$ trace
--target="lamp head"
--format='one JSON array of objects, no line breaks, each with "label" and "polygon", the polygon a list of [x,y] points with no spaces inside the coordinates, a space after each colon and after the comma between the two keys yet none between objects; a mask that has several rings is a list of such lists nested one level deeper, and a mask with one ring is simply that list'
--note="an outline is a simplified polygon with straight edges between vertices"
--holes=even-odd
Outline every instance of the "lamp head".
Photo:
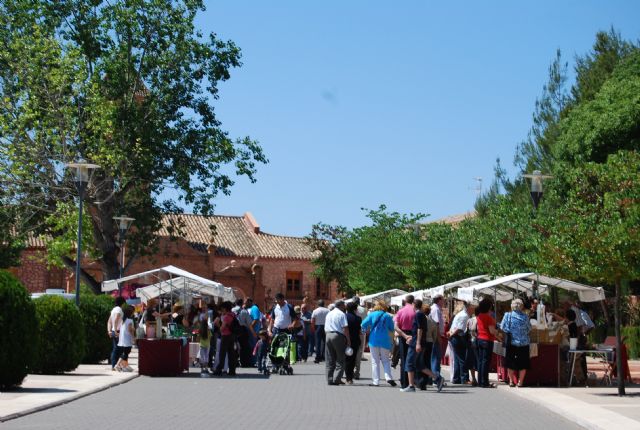
[{"label": "lamp head", "polygon": [[77,185],[81,186],[85,186],[89,182],[92,171],[100,167],[100,166],[95,164],[89,163],[83,158],[80,158],[74,162],[65,164],[67,165],[64,166],[70,169],[74,169],[75,173],[75,177],[74,181]]}]

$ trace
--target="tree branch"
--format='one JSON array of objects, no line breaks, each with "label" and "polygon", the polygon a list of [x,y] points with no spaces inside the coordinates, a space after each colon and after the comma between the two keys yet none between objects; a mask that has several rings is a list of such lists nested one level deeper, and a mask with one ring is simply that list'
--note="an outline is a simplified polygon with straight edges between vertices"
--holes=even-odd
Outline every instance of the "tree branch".
[{"label": "tree branch", "polygon": [[[94,278],[81,268],[80,271],[80,276],[83,281],[92,289],[94,293],[99,294],[101,293],[101,284],[97,282]],[[63,256],[62,261],[66,267],[74,273],[76,269],[76,262],[67,256]]]}]

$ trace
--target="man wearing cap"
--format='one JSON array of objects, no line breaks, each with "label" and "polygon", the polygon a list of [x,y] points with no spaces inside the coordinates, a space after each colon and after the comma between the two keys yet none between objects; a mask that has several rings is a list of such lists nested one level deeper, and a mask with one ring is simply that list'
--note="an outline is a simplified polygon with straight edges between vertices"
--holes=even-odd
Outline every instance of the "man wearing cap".
[{"label": "man wearing cap", "polygon": [[395,327],[395,332],[398,334],[400,343],[399,346],[401,373],[400,377],[401,383],[401,387],[405,388],[409,386],[408,376],[406,370],[406,360],[408,349],[408,345],[411,340],[411,334],[415,316],[415,309],[413,305],[414,301],[414,296],[409,294],[405,298],[405,306],[397,312],[394,319]]},{"label": "man wearing cap", "polygon": [[326,370],[326,374],[328,385],[340,385],[344,384],[342,378],[346,364],[345,349],[351,345],[348,327],[348,321],[345,314],[346,308],[344,301],[338,300],[335,304],[335,308],[327,314],[325,321],[326,344],[325,348]]}]

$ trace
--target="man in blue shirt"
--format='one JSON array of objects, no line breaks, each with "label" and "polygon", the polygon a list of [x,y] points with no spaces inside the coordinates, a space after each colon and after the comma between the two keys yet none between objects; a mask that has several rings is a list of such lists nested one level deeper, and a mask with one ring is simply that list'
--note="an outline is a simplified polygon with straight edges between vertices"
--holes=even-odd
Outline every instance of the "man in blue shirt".
[{"label": "man in blue shirt", "polygon": [[[257,342],[257,334],[261,328],[261,314],[257,306],[253,302],[252,298],[247,298],[245,301],[244,307],[247,311],[249,315],[250,319],[249,336],[249,351],[253,352],[255,345]],[[256,360],[252,353],[250,355],[250,361],[252,366],[256,365]]]}]

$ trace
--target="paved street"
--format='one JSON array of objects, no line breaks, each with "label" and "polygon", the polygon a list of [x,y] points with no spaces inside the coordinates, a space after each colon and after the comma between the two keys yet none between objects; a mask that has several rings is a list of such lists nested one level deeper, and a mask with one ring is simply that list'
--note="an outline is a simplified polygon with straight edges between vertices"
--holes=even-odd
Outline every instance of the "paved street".
[{"label": "paved street", "polygon": [[[127,383],[58,407],[6,422],[0,425],[3,430],[18,429],[60,428],[68,429],[159,428],[201,429],[208,428],[258,428],[279,430],[320,427],[357,429],[430,428],[493,430],[513,425],[519,430],[532,429],[572,429],[580,427],[549,411],[509,392],[509,388],[485,389],[448,386],[439,394],[430,388],[428,392],[404,393],[388,386],[368,387],[369,379],[358,380],[358,385],[334,387],[327,386],[322,375],[324,366],[310,363],[293,366],[296,373],[292,376],[272,375],[268,380],[250,369],[240,369],[237,379],[218,378],[202,379],[195,373],[177,378],[159,378],[139,377]],[[370,362],[363,362],[363,371],[370,375]]]}]

